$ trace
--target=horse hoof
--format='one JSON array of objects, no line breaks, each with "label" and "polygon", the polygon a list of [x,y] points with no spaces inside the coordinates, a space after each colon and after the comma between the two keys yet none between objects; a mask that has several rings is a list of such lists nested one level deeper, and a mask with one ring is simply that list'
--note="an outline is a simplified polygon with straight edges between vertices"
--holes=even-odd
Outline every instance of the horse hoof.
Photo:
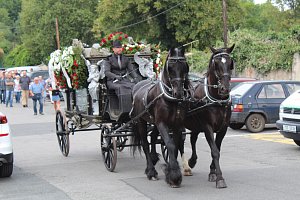
[{"label": "horse hoof", "polygon": [[227,187],[226,183],[224,179],[216,181],[216,188],[220,189],[223,188],[227,188]]},{"label": "horse hoof", "polygon": [[157,181],[159,179],[156,177],[152,177],[151,180],[153,181]]},{"label": "horse hoof", "polygon": [[158,173],[157,172],[155,169],[155,168],[149,170],[148,167],[145,171],[145,172],[147,176],[148,180],[152,180],[156,179],[157,180]]},{"label": "horse hoof", "polygon": [[216,174],[209,174],[208,179],[209,182],[216,182],[217,178]]},{"label": "horse hoof", "polygon": [[184,170],[183,173],[184,176],[193,176],[192,172],[189,168],[189,170]]},{"label": "horse hoof", "polygon": [[181,186],[177,185],[173,185],[173,184],[169,186],[172,188],[179,188]]},{"label": "horse hoof", "polygon": [[172,168],[168,165],[163,165],[161,166],[163,171],[164,171],[166,177],[165,181],[172,187],[179,187],[181,184],[182,180],[182,176],[179,166],[176,166],[179,168],[175,169],[170,169]]},{"label": "horse hoof", "polygon": [[194,168],[197,162],[197,160],[195,160],[189,159],[188,162],[189,167]]}]

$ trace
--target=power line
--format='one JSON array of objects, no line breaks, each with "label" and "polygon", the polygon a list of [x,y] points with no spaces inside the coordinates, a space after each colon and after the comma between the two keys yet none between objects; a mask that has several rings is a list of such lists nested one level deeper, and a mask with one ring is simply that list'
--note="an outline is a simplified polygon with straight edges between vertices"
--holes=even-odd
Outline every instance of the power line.
[{"label": "power line", "polygon": [[147,19],[142,20],[138,22],[127,25],[117,28],[115,29],[118,30],[126,28],[131,27],[144,22],[151,19],[156,18],[156,17],[165,13],[179,6],[185,2],[183,1],[179,3],[174,6],[171,7],[166,10],[155,15],[147,18]]}]

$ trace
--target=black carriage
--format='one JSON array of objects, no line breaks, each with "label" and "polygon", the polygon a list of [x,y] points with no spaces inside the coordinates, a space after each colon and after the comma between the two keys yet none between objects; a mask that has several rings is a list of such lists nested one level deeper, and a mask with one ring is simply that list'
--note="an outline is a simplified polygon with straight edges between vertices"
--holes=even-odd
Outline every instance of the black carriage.
[{"label": "black carriage", "polygon": [[[106,85],[106,78],[104,78],[99,81],[98,91],[99,97],[98,103],[99,109],[99,115],[93,115],[93,104],[91,96],[89,95],[88,88],[78,89],[79,90],[71,89],[67,89],[63,91],[65,102],[65,110],[56,112],[56,132],[60,149],[64,156],[68,156],[70,148],[70,134],[74,135],[75,132],[86,131],[100,131],[100,138],[101,150],[105,166],[109,171],[113,171],[115,168],[117,160],[117,151],[122,151],[125,147],[132,146],[132,144],[127,144],[128,138],[132,136],[131,123],[129,115],[132,105],[132,99],[131,94],[121,95],[120,100],[113,90],[109,90]],[[90,56],[85,55],[85,59],[89,61],[92,64],[98,65],[100,72],[104,64],[99,64],[103,60],[107,59],[107,56]],[[133,55],[126,55],[135,66],[138,67],[133,58]],[[151,54],[144,54],[139,56],[145,58],[150,58]],[[144,78],[140,75],[139,79],[141,80]],[[149,131],[153,128],[149,125]],[[160,143],[161,139],[155,142]]]}]

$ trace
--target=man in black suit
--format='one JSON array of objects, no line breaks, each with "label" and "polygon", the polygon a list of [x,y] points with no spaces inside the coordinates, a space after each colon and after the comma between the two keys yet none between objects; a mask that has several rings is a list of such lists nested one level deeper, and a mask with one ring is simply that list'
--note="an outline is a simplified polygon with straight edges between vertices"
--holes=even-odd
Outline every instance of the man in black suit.
[{"label": "man in black suit", "polygon": [[[133,65],[129,60],[127,57],[122,54],[122,49],[123,51],[122,45],[120,41],[117,40],[113,42],[113,52],[114,52],[108,59],[105,63],[105,75],[107,78],[107,87],[110,89],[116,90],[115,91],[118,97],[120,97],[120,95],[126,95],[131,94],[132,89],[136,82],[138,82],[138,76]],[[132,82],[129,78],[130,75],[133,79]]]}]

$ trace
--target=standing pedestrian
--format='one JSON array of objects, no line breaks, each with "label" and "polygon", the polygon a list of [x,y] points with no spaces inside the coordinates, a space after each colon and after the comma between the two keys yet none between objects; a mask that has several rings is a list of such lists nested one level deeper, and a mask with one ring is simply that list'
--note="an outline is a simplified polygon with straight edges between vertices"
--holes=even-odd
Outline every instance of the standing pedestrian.
[{"label": "standing pedestrian", "polygon": [[43,101],[45,104],[46,94],[46,82],[43,78],[42,76],[37,77],[39,78],[39,81],[42,85],[44,89],[43,94],[42,92]]},{"label": "standing pedestrian", "polygon": [[60,110],[60,96],[59,94],[60,92],[56,85],[57,84],[57,80],[55,78],[55,83],[53,86],[52,84],[50,88],[49,86],[49,90],[51,91],[52,95],[51,101],[53,101],[55,111]]},{"label": "standing pedestrian", "polygon": [[5,104],[6,95],[6,91],[5,78],[5,72],[2,72],[1,70],[0,75],[0,99],[1,103]]},{"label": "standing pedestrian", "polygon": [[14,87],[14,91],[16,102],[16,103],[20,103],[21,93],[20,77],[19,75],[14,76],[16,77],[14,81],[15,83]]},{"label": "standing pedestrian", "polygon": [[46,89],[48,92],[50,100],[53,105],[54,102],[52,100],[52,89],[53,89],[52,85],[51,81],[52,83],[51,78],[48,78],[46,81]]},{"label": "standing pedestrian", "polygon": [[8,73],[5,81],[6,87],[6,107],[8,107],[8,103],[10,103],[10,107],[13,107],[13,98],[14,86],[15,82],[14,84],[14,79],[12,78],[12,74],[10,73]]},{"label": "standing pedestrian", "polygon": [[20,80],[22,95],[22,103],[23,107],[28,107],[29,90],[30,79],[27,75],[27,73],[25,69],[22,73],[22,78],[21,76]]},{"label": "standing pedestrian", "polygon": [[43,85],[39,82],[39,78],[35,76],[34,81],[30,86],[29,88],[30,92],[30,96],[31,96],[33,101],[34,115],[37,115],[37,100],[39,103],[39,113],[42,115],[44,115],[43,110],[43,100],[42,96],[44,89]]}]

